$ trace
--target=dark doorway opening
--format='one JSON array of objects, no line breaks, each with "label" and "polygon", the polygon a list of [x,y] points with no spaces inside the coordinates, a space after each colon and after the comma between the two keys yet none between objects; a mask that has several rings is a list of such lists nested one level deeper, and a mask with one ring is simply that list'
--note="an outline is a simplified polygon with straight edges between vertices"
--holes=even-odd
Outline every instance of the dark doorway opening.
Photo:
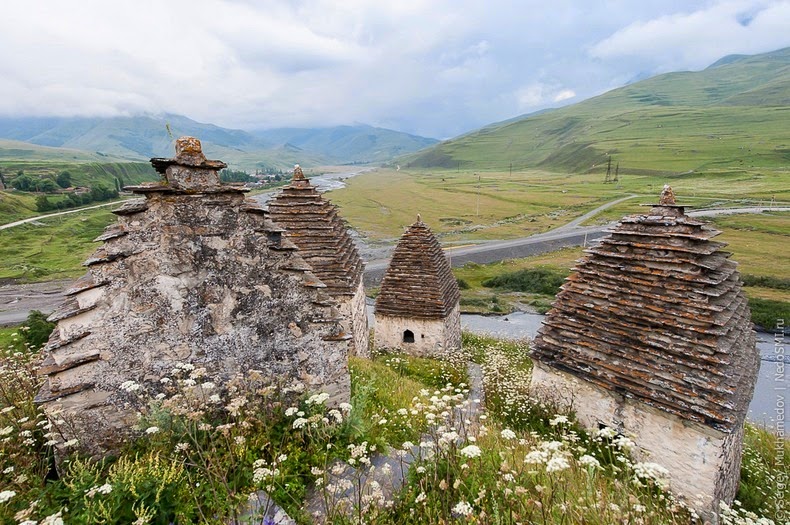
[{"label": "dark doorway opening", "polygon": [[403,333],[403,342],[406,343],[414,343],[415,341],[414,333],[410,330],[405,330]]}]

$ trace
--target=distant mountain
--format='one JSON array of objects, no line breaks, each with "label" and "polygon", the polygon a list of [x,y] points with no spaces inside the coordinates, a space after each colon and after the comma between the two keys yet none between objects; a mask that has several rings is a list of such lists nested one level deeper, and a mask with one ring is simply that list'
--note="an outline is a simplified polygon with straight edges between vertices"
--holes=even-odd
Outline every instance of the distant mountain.
[{"label": "distant mountain", "polygon": [[788,167],[790,163],[790,47],[778,51],[751,56],[736,55],[723,58],[703,71],[670,73],[637,82],[570,106],[490,125],[420,152],[399,159],[400,164],[415,167],[483,169],[500,170],[510,168],[538,168],[568,172],[585,172],[603,170],[609,156],[626,171],[673,173],[729,167]]},{"label": "distant mountain", "polygon": [[242,130],[228,129],[211,124],[200,123],[179,115],[166,114],[159,116],[146,116],[99,118],[74,117],[70,118],[0,118],[0,138],[29,143],[35,145],[79,151],[102,156],[135,161],[172,155],[174,138],[188,134],[200,138],[208,157],[224,160],[234,167],[249,169],[273,167],[287,168],[298,162],[306,166],[323,164],[384,161],[398,155],[415,151],[436,141],[389,130],[364,126],[346,126],[322,129],[282,129],[252,134]]},{"label": "distant mountain", "polygon": [[308,129],[302,128],[283,128],[253,132],[256,136],[268,142],[278,144],[288,144],[344,162],[353,162],[360,163],[388,161],[395,157],[422,149],[438,143],[436,139],[422,137],[396,131],[364,125],[340,126],[329,128]]}]

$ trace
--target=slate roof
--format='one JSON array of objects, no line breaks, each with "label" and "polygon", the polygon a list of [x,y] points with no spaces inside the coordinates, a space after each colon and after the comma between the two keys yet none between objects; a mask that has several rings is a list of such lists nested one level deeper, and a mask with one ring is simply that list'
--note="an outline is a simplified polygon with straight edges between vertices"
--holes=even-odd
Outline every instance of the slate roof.
[{"label": "slate roof", "polygon": [[641,401],[677,416],[729,432],[742,423],[752,396],[759,364],[748,306],[737,266],[722,249],[727,244],[710,240],[721,232],[685,215],[683,207],[675,204],[671,188],[666,186],[660,202],[646,214],[624,217],[598,245],[588,250],[562,288],[534,342],[533,356],[551,367],[576,375],[601,387]]},{"label": "slate roof", "polygon": [[327,287],[327,291],[334,296],[341,294],[354,294],[363,276],[364,264],[346,227],[339,215],[336,207],[324,199],[304,175],[301,169],[297,166],[291,183],[269,203],[269,215],[272,220],[284,229],[288,238],[299,248],[301,257],[312,267],[314,273]]},{"label": "slate roof", "polygon": [[380,292],[376,300],[376,314],[425,319],[440,319],[447,316],[459,302],[460,294],[457,282],[451,271],[449,263],[438,241],[429,228],[418,216],[418,220],[407,229],[397,244],[388,268],[383,278]]}]

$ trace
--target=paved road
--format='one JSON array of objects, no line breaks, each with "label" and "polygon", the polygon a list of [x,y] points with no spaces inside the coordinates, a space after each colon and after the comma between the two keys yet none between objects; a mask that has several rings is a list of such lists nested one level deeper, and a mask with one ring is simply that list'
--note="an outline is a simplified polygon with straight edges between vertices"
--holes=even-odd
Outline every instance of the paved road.
[{"label": "paved road", "polygon": [[[550,252],[563,247],[585,245],[603,236],[606,229],[614,224],[580,227],[581,223],[607,208],[632,197],[627,197],[603,205],[571,222],[548,232],[514,240],[494,241],[456,248],[447,249],[448,257],[453,267],[458,267],[468,262],[483,264],[508,259],[525,257]],[[30,310],[36,309],[45,312],[52,312],[63,300],[59,292],[67,287],[68,282],[59,281],[26,285],[8,285],[0,286],[0,326],[20,324],[26,318]],[[759,213],[763,211],[790,211],[790,207],[753,207],[724,209],[690,211],[689,216],[707,216],[738,213]],[[367,262],[364,281],[367,286],[378,286],[388,264],[388,259],[378,259]]]},{"label": "paved road", "polygon": [[6,224],[0,225],[0,230],[6,229],[52,217],[81,212],[87,210],[108,206],[120,204],[124,200],[118,200],[96,205],[68,210],[60,212],[32,217]]}]

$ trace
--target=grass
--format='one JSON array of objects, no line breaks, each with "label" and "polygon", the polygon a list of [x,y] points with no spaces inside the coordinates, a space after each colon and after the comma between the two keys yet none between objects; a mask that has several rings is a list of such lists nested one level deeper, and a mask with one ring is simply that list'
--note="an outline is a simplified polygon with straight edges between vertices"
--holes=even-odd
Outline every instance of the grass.
[{"label": "grass", "polygon": [[[528,388],[531,365],[524,342],[507,342],[464,333],[465,352],[449,362],[387,354],[372,359],[351,359],[352,405],[335,409],[324,406],[325,397],[309,394],[297,401],[281,398],[276,390],[264,388],[257,371],[246,374],[225,385],[215,381],[203,370],[182,363],[169,373],[170,384],[150,380],[131,390],[128,401],[140,409],[140,420],[130,431],[133,438],[117,457],[95,462],[65,448],[57,478],[48,475],[52,440],[58,441],[61,422],[47,420],[32,401],[40,381],[35,372],[35,353],[3,351],[0,356],[0,430],[7,439],[0,440],[0,522],[18,523],[27,519],[54,525],[59,518],[68,523],[239,523],[238,509],[245,506],[251,492],[264,490],[301,524],[312,522],[302,506],[311,486],[325,495],[325,510],[331,523],[409,524],[426,523],[607,523],[690,524],[690,511],[662,489],[661,467],[631,462],[628,441],[603,439],[574,425],[573,415],[558,415],[555,408],[531,401]],[[748,511],[772,518],[790,494],[781,477],[790,467],[787,443],[750,425],[746,432],[739,506],[731,523],[745,525]],[[403,457],[405,451],[418,450],[401,491],[390,496],[371,480],[373,455],[389,446],[391,457]],[[457,364],[464,355],[482,365],[486,405],[477,424],[462,418],[473,417],[463,383],[436,386],[450,378],[465,379]],[[331,496],[349,487],[365,496],[353,501]],[[345,478],[331,473],[339,466],[346,473],[349,465],[359,467]]]},{"label": "grass", "polygon": [[35,197],[31,194],[18,192],[0,191],[0,225],[33,216],[38,215],[36,210]]},{"label": "grass", "polygon": [[775,195],[789,203],[788,172],[777,171],[755,174],[742,171],[690,174],[675,178],[650,174],[624,176],[619,184],[605,184],[599,175],[558,173],[536,170],[473,172],[466,170],[402,170],[385,170],[359,175],[346,181],[348,186],[330,193],[330,200],[341,208],[342,215],[367,239],[374,242],[395,241],[419,213],[443,242],[451,242],[514,238],[542,232],[562,225],[603,204],[631,195],[638,197],[614,206],[589,219],[587,223],[609,222],[628,214],[645,212],[639,204],[655,203],[663,185],[670,182],[681,201],[686,198],[695,204],[723,207],[737,207],[758,204]]},{"label": "grass", "polygon": [[418,213],[444,241],[497,239],[519,237],[542,232],[565,223],[607,200],[607,196],[595,195],[591,192],[564,192],[558,188],[557,181],[552,182],[553,175],[539,172],[517,173],[511,178],[501,173],[486,173],[480,179],[472,172],[412,172],[388,170],[379,170],[374,173],[361,174],[348,180],[346,187],[332,192],[329,199],[341,208],[342,216],[371,241],[396,240],[406,227],[415,221]]},{"label": "grass", "polygon": [[92,242],[115,217],[106,207],[46,219],[0,231],[0,258],[3,262],[0,272],[0,279],[12,279],[27,282],[43,281],[80,276],[85,271],[81,264],[98,246]]}]

